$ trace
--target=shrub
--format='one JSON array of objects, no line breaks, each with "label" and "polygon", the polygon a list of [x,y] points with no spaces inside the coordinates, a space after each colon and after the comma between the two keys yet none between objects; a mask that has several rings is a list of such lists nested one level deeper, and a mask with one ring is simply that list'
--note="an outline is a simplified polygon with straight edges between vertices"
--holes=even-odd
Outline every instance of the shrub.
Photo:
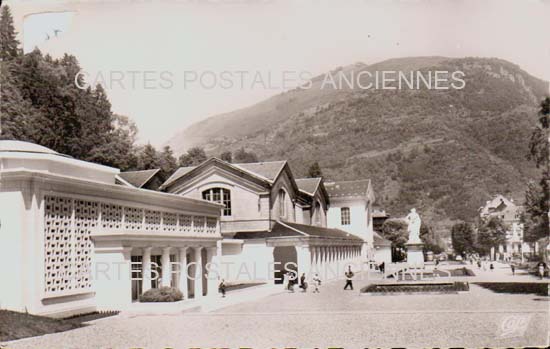
[{"label": "shrub", "polygon": [[183,299],[183,294],[179,289],[171,287],[161,287],[159,288],[151,289],[142,294],[140,298],[140,302],[174,302],[179,301]]}]

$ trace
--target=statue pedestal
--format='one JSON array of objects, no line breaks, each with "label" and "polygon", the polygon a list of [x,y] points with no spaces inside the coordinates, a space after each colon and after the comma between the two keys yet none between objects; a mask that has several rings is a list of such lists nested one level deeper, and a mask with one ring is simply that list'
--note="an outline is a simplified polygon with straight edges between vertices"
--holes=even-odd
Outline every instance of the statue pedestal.
[{"label": "statue pedestal", "polygon": [[407,248],[407,263],[409,267],[421,268],[425,267],[424,266],[423,243],[408,243],[405,245]]}]

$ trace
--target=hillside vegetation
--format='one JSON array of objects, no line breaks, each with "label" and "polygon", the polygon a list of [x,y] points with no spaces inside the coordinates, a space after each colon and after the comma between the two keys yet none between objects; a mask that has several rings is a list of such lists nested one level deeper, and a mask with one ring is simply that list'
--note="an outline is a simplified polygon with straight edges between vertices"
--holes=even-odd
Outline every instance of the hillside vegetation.
[{"label": "hillside vegetation", "polygon": [[242,147],[253,150],[261,160],[288,159],[297,176],[305,175],[309,164],[318,161],[327,179],[345,180],[371,178],[378,196],[377,204],[386,208],[392,216],[401,216],[413,206],[432,224],[448,227],[453,220],[473,220],[480,206],[494,194],[501,193],[522,201],[527,182],[539,176],[532,163],[526,159],[531,132],[536,122],[537,105],[549,89],[547,83],[531,76],[516,65],[499,59],[473,58],[452,59],[441,57],[422,57],[394,59],[372,65],[358,64],[337,69],[348,75],[366,70],[372,72],[386,70],[404,71],[419,70],[423,72],[441,70],[465,72],[466,87],[461,90],[404,90],[319,89],[322,77],[315,78],[311,89],[296,89],[273,97],[248,108],[209,118],[174,136],[169,142],[177,154],[192,145],[203,145],[211,156]]}]

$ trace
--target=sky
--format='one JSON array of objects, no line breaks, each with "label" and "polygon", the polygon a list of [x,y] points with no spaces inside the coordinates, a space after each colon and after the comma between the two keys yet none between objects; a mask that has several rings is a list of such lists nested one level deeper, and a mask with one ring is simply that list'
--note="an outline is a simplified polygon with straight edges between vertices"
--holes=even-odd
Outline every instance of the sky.
[{"label": "sky", "polygon": [[131,117],[140,129],[139,142],[160,146],[178,131],[207,117],[245,107],[303,83],[309,77],[319,75],[337,67],[360,62],[371,64],[390,58],[411,56],[484,57],[498,57],[515,63],[534,76],[550,81],[550,0],[346,0],[10,0],[4,0],[12,9],[19,37],[27,52],[35,47],[57,58],[65,52],[76,55],[83,69],[83,75],[89,83],[101,82],[106,89],[114,112]]}]

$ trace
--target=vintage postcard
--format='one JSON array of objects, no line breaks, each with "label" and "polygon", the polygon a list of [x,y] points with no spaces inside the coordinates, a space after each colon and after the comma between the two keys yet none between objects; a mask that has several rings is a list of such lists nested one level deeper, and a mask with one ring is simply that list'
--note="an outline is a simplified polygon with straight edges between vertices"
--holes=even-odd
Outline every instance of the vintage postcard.
[{"label": "vintage postcard", "polygon": [[0,349],[256,349],[549,347],[550,326],[550,0],[2,0],[0,10]]}]

